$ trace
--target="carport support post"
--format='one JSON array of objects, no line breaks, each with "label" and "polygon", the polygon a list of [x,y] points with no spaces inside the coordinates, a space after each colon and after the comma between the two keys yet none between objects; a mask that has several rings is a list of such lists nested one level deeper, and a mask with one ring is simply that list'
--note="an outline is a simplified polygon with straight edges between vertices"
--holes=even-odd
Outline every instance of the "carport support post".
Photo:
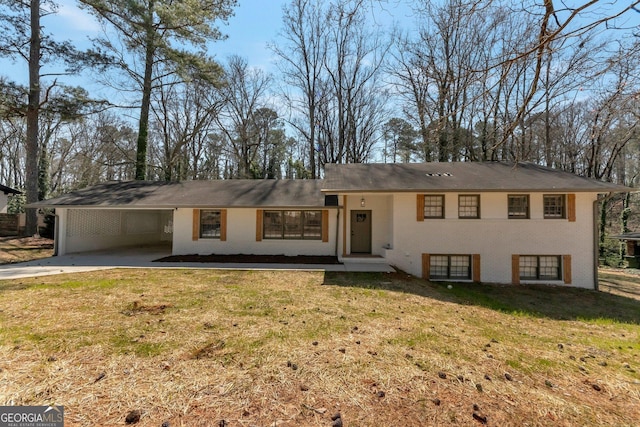
[{"label": "carport support post", "polygon": [[66,254],[66,241],[68,233],[68,214],[69,210],[66,208],[56,208],[55,212],[56,218],[54,237],[54,246],[55,250],[54,254],[57,256],[61,256]]}]

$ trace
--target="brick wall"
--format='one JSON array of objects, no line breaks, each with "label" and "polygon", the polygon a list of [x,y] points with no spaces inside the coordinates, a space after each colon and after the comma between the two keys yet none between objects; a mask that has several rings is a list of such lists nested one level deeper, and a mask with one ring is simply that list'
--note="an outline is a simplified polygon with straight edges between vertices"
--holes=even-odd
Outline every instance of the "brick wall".
[{"label": "brick wall", "polygon": [[12,214],[6,214],[2,213],[0,216],[0,236],[13,236],[18,235],[18,215]]}]

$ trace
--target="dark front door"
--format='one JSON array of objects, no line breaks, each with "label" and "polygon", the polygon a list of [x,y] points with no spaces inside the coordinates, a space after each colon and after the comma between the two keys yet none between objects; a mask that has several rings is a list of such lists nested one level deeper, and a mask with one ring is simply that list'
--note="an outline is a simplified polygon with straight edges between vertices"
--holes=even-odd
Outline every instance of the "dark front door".
[{"label": "dark front door", "polygon": [[351,254],[371,254],[371,210],[358,210],[356,211],[351,211]]}]

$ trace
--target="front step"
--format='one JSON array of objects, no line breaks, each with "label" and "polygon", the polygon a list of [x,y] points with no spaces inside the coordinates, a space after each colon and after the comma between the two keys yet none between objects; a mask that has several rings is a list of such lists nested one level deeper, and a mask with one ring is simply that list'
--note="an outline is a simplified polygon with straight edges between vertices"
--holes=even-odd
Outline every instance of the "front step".
[{"label": "front step", "polygon": [[379,255],[346,255],[341,258],[341,261],[345,264],[387,264],[387,260],[383,257]]}]

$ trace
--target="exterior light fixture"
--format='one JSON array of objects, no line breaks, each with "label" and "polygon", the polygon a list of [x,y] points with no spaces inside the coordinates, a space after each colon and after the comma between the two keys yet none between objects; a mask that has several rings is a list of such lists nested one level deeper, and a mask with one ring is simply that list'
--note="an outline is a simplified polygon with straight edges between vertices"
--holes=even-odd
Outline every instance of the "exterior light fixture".
[{"label": "exterior light fixture", "polygon": [[364,208],[365,206],[365,199],[363,196],[360,201],[360,206]]}]

